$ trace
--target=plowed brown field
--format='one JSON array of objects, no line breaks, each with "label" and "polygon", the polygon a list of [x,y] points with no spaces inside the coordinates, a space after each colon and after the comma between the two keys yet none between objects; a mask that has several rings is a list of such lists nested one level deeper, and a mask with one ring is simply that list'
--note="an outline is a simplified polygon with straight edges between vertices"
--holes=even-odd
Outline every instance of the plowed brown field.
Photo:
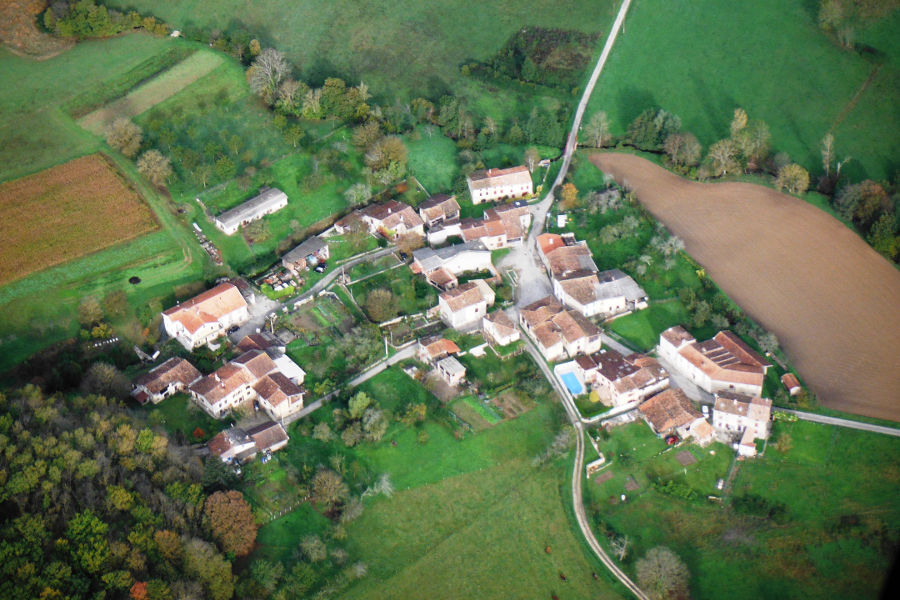
[{"label": "plowed brown field", "polygon": [[638,156],[601,152],[592,156],[592,163],[638,195],[639,201],[674,233],[684,240],[687,252],[702,265],[719,286],[761,325],[775,333],[794,365],[825,406],[857,414],[900,421],[900,273],[847,227],[821,210],[797,198],[757,185],[742,183],[703,184],[687,181]]},{"label": "plowed brown field", "polygon": [[0,285],[47,267],[57,265],[151,231],[158,226],[151,211],[140,197],[99,154],[82,157],[44,171],[0,185],[0,239],[3,245],[0,254]]}]

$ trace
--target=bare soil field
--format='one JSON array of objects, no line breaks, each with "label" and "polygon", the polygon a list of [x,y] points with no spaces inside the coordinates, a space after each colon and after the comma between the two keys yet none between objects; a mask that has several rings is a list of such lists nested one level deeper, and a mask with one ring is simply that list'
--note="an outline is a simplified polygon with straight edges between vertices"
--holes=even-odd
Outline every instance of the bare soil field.
[{"label": "bare soil field", "polygon": [[96,154],[83,157],[26,177],[0,184],[0,238],[3,242],[3,250],[0,256],[0,284],[4,284],[45,268],[72,260],[156,229],[158,225],[150,209],[104,157]]},{"label": "bare soil field", "polygon": [[649,212],[685,241],[687,252],[704,267],[713,280],[755,320],[777,335],[787,355],[824,406],[861,415],[900,421],[900,273],[847,227],[823,211],[799,199],[762,186],[744,183],[702,184],[685,180],[642,158],[628,154],[598,153],[590,158],[595,165],[634,192]]},{"label": "bare soil field", "polygon": [[46,59],[56,55],[74,46],[74,40],[63,40],[43,32],[36,26],[35,21],[48,4],[47,0],[3,0],[0,4],[0,43],[5,45],[16,54],[27,56],[40,60]]},{"label": "bare soil field", "polygon": [[209,51],[202,50],[197,52],[155,77],[135,88],[124,96],[82,117],[78,122],[80,126],[98,135],[103,134],[105,128],[115,119],[121,117],[131,118],[148,110],[157,104],[169,98],[201,77],[205,76],[222,63],[223,59],[220,55]]}]

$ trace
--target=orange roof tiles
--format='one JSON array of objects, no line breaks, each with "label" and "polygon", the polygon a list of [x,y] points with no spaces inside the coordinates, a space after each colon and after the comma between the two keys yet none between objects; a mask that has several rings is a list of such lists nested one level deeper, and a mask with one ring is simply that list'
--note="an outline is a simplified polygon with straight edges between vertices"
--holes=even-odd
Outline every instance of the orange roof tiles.
[{"label": "orange roof tiles", "polygon": [[181,322],[187,331],[194,333],[204,324],[214,322],[242,307],[247,307],[246,302],[235,285],[229,283],[223,283],[207,291],[167,310],[162,313],[174,321]]}]

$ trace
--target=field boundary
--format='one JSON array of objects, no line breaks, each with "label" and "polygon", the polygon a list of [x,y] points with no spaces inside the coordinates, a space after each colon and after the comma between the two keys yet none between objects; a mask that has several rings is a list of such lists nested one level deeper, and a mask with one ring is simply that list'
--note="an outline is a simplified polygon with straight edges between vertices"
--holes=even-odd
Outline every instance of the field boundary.
[{"label": "field boundary", "polygon": [[115,119],[121,117],[131,118],[144,112],[173,96],[192,83],[211,72],[224,62],[224,58],[215,52],[199,50],[186,58],[129,91],[122,97],[111,101],[77,120],[81,127],[98,135],[102,135],[104,128]]}]

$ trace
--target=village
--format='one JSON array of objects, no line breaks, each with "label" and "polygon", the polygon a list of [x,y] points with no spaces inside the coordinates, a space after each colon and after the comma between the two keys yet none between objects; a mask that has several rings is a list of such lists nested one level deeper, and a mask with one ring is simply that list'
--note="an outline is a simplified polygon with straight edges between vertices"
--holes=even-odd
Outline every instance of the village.
[{"label": "village", "polygon": [[[668,445],[726,443],[741,460],[764,452],[772,421],[772,400],[762,395],[769,362],[733,332],[724,330],[700,342],[679,325],[663,331],[654,352],[638,353],[605,334],[603,326],[617,318],[648,308],[649,295],[621,269],[599,270],[586,243],[567,231],[541,233],[534,224],[546,222],[550,202],[533,203],[532,174],[526,166],[472,172],[467,181],[473,205],[486,205],[481,218],[460,218],[461,207],[454,196],[436,193],[415,208],[395,200],[370,204],[337,221],[329,230],[309,238],[283,255],[272,274],[259,279],[268,295],[241,279],[222,280],[213,288],[162,312],[164,333],[185,352],[165,359],[134,381],[132,395],[140,405],[154,405],[181,393],[215,420],[231,418],[233,424],[216,434],[201,450],[236,466],[258,457],[263,461],[288,444],[288,426],[390,366],[398,363],[409,376],[429,380],[430,389],[446,403],[461,396],[475,413],[499,415],[505,412],[479,391],[480,379],[471,375],[460,359],[483,360],[488,352],[501,361],[528,353],[584,426],[605,428],[641,420]],[[299,340],[316,347],[321,342],[298,325],[298,314],[312,310],[317,318],[336,313],[348,318],[378,321],[375,349],[366,364],[346,371],[344,380],[321,375],[331,371],[310,355],[307,363],[285,349]],[[408,271],[401,284],[414,290],[421,310],[391,310],[372,318],[377,309],[366,292],[365,316],[352,291],[381,274]],[[277,189],[270,189],[215,218],[215,226],[228,234],[287,205],[289,198]],[[371,236],[380,242],[371,249],[329,265],[333,247],[352,234]],[[600,457],[585,466],[589,477],[611,464],[594,437],[588,436]],[[215,358],[205,374],[193,364],[196,351]],[[782,380],[791,396],[802,390],[794,374],[787,373]],[[298,292],[279,302],[268,299],[286,287]],[[315,272],[315,285],[305,282]]]}]

